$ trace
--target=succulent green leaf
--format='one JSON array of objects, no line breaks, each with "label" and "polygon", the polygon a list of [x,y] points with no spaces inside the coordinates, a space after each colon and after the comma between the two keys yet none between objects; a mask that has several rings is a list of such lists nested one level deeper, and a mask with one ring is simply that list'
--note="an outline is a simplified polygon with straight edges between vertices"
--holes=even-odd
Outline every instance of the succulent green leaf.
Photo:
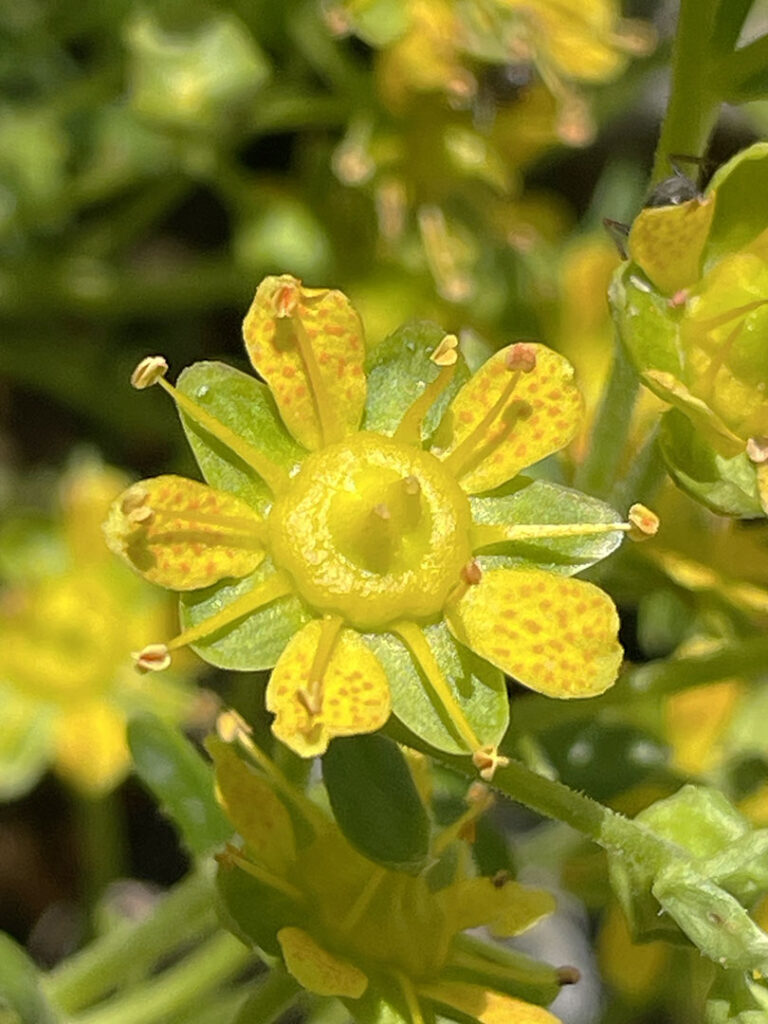
[{"label": "succulent green leaf", "polygon": [[337,823],[350,843],[368,858],[395,870],[418,874],[426,864],[429,853],[430,823],[406,761],[396,743],[378,733],[334,739],[323,758],[323,778]]},{"label": "succulent green leaf", "polygon": [[[198,362],[183,370],[177,381],[178,389],[274,462],[290,471],[306,454],[283,426],[268,387],[252,376],[220,362]],[[187,413],[180,413],[181,422],[200,468],[207,482],[217,489],[238,495],[263,515],[272,502],[272,494],[259,476],[224,445],[191,420]]]},{"label": "succulent green leaf", "polygon": [[128,729],[128,740],[137,773],[142,781],[157,799],[164,811],[178,827],[187,848],[193,855],[201,855],[230,838],[233,830],[215,800],[212,770],[192,745],[180,732],[154,716],[144,715],[130,722]]},{"label": "succulent green leaf", "polygon": [[[311,617],[297,597],[289,595],[262,607],[218,633],[205,638],[190,646],[209,663],[221,668],[250,671],[272,668],[289,641]],[[208,618],[275,572],[268,558],[253,574],[238,581],[225,581],[203,590],[184,593],[180,600],[180,614],[182,626],[188,628]]]},{"label": "succulent green leaf", "polygon": [[[506,731],[509,718],[508,700],[503,674],[455,640],[443,622],[425,628],[424,633],[445,678],[481,745],[497,746]],[[467,753],[467,749],[405,645],[391,634],[366,634],[364,638],[384,666],[390,682],[393,712],[408,729],[436,748],[451,753]]]},{"label": "succulent green leaf", "polygon": [[[473,522],[481,524],[568,524],[621,522],[622,516],[608,504],[572,489],[542,480],[537,480],[510,495],[470,498]],[[619,546],[624,535],[619,530],[591,536],[540,539],[521,542],[507,542],[482,550],[479,559],[481,566],[534,566],[565,575],[573,575],[607,556]]]},{"label": "succulent green leaf", "polygon": [[[440,369],[428,358],[447,333],[434,323],[424,321],[405,324],[387,337],[369,353],[366,364],[368,387],[363,429],[392,435],[410,406],[419,398],[425,387],[438,376]],[[471,375],[463,357],[459,351],[455,372],[450,383],[435,401],[422,422],[421,435],[424,440],[433,434],[450,402]]]},{"label": "succulent green leaf", "polygon": [[751,518],[764,516],[759,497],[755,467],[744,452],[732,457],[722,456],[704,440],[688,417],[678,410],[670,410],[662,417],[659,438],[660,448],[670,474],[680,488],[718,514]]},{"label": "succulent green leaf", "polygon": [[0,1021],[4,1024],[55,1024],[58,1018],[45,999],[40,984],[40,975],[37,968],[22,949],[6,933],[0,933]]},{"label": "succulent green leaf", "polygon": [[754,145],[737,154],[717,171],[708,185],[707,192],[717,194],[716,210],[705,250],[705,270],[726,255],[751,246],[768,227],[768,143],[762,142]]}]

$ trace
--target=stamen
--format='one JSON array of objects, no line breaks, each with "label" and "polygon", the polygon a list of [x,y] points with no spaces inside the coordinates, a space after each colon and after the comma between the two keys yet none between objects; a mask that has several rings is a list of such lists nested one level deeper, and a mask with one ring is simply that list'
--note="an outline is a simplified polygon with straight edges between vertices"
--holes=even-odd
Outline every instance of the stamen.
[{"label": "stamen", "polygon": [[482,580],[482,570],[478,562],[474,558],[462,567],[460,574],[460,580],[450,593],[447,599],[446,603],[456,603],[461,600],[471,585],[472,586],[476,585]]},{"label": "stamen", "polygon": [[155,356],[144,359],[137,367],[131,379],[135,387],[146,388],[157,382],[172,397],[178,407],[210,434],[225,445],[262,478],[275,496],[282,493],[288,488],[289,478],[287,472],[184,394],[168,382],[163,375],[167,368],[167,363],[163,357]]},{"label": "stamen", "polygon": [[361,919],[368,907],[375,893],[385,876],[385,867],[376,866],[371,876],[355,900],[339,926],[342,932],[350,933]]},{"label": "stamen", "polygon": [[493,778],[497,769],[505,767],[509,764],[509,758],[498,753],[498,749],[494,746],[486,746],[473,753],[472,760],[480,775],[486,781],[491,781]]},{"label": "stamen", "polygon": [[[312,718],[316,718],[322,711],[324,676],[332,655],[343,621],[342,616],[330,615],[323,618],[321,625],[321,631],[318,643],[309,673],[307,687],[298,691],[297,695]],[[316,723],[312,722],[312,729]]]},{"label": "stamen", "polygon": [[659,528],[660,522],[659,517],[643,505],[636,503],[630,507],[628,515],[630,528],[629,533],[630,540],[642,541],[655,536]]},{"label": "stamen", "polygon": [[224,865],[230,866],[235,865],[269,887],[281,892],[297,903],[302,903],[306,900],[304,894],[296,887],[281,877],[274,874],[265,868],[252,862],[245,857],[233,846],[229,844],[223,853],[216,855],[216,859]]},{"label": "stamen", "polygon": [[[481,445],[488,444],[486,433],[489,427],[504,410],[519,381],[521,374],[531,372],[536,367],[536,355],[532,345],[520,342],[508,348],[505,359],[507,369],[510,371],[510,378],[497,399],[492,406],[464,440],[449,454],[443,459],[443,463],[456,479],[460,479],[468,470]],[[494,447],[506,436],[504,431],[500,436],[493,440],[490,447]]]},{"label": "stamen", "polygon": [[467,809],[459,818],[440,831],[433,843],[432,850],[434,857],[439,857],[451,842],[459,838],[472,842],[474,838],[473,832],[477,819],[491,807],[495,801],[493,794],[484,784],[474,782],[469,788],[466,799]]},{"label": "stamen", "polygon": [[768,461],[768,437],[759,436],[749,438],[746,445],[746,453],[750,461],[755,464],[762,464]]},{"label": "stamen", "polygon": [[277,319],[290,319],[298,347],[310,384],[313,400],[317,413],[324,447],[344,438],[346,431],[343,423],[337,412],[335,403],[329,398],[311,341],[301,318],[299,301],[300,293],[299,282],[287,283],[275,294],[274,312]]},{"label": "stamen", "polygon": [[575,984],[579,982],[581,978],[580,972],[576,967],[565,965],[556,969],[556,975],[559,986],[565,986]]},{"label": "stamen", "polygon": [[168,667],[171,663],[170,652],[198,641],[233,623],[261,607],[292,592],[292,588],[288,580],[279,572],[275,572],[272,576],[239,597],[217,613],[184,631],[165,644],[150,644],[134,656],[138,667],[147,670],[159,671]]},{"label": "stamen", "polygon": [[409,978],[399,971],[395,971],[394,975],[400,985],[411,1020],[409,1024],[424,1024],[424,1018],[422,1014],[415,988]]},{"label": "stamen", "polygon": [[421,425],[430,408],[450,384],[456,371],[458,356],[457,350],[458,340],[455,335],[446,335],[432,352],[430,359],[440,370],[436,377],[426,385],[419,397],[413,402],[404,415],[393,436],[395,440],[407,444],[419,445],[421,441]]},{"label": "stamen", "polygon": [[423,632],[415,623],[401,620],[390,629],[403,640],[421,669],[438,700],[442,705],[455,729],[470,751],[476,752],[483,749],[460,705],[453,695]]}]

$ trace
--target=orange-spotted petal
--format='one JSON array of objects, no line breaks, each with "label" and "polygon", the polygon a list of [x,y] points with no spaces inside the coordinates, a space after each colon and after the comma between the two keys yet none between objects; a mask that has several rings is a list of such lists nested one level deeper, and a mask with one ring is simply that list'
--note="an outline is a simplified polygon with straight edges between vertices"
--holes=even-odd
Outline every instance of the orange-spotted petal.
[{"label": "orange-spotted petal", "polygon": [[439,442],[443,449],[442,458],[468,494],[492,489],[508,481],[520,471],[568,444],[576,434],[582,415],[583,401],[574,383],[574,370],[565,358],[539,343],[518,343],[494,354],[461,389],[451,404],[441,427]]},{"label": "orange-spotted petal", "polygon": [[362,996],[368,985],[368,977],[351,963],[336,956],[319,945],[307,932],[295,927],[284,927],[277,934],[286,966],[291,975],[307,990],[321,996],[331,996],[356,999]]},{"label": "orange-spotted petal", "polygon": [[262,520],[250,506],[235,496],[178,476],[166,475],[143,481],[130,487],[113,503],[105,528],[108,546],[122,556],[145,578],[152,582],[177,590],[190,590],[208,586],[224,578],[239,578],[250,574],[265,557]]},{"label": "orange-spotted petal", "polygon": [[384,725],[390,713],[390,696],[386,673],[375,656],[354,631],[340,628],[330,645],[326,643],[327,624],[314,619],[293,637],[280,657],[270,679],[266,693],[266,708],[276,715],[271,729],[279,739],[301,756],[309,757],[323,753],[334,736],[352,735],[372,732]]},{"label": "orange-spotted petal", "polygon": [[617,640],[619,622],[617,612],[610,598],[595,586],[584,581],[536,570],[503,568],[486,571],[478,584],[468,587],[458,601],[446,609],[446,621],[457,639],[526,686],[548,696],[562,698],[587,697],[603,693],[615,681],[622,659],[622,649]]},{"label": "orange-spotted petal", "polygon": [[441,981],[435,984],[419,986],[419,993],[442,1005],[452,1007],[482,1024],[561,1024],[560,1020],[540,1006],[528,1003],[506,994],[488,990],[481,986],[457,981]]},{"label": "orange-spotted petal", "polygon": [[700,276],[702,255],[715,210],[715,194],[706,197],[693,199],[679,205],[645,208],[635,219],[627,241],[630,258],[640,266],[659,291],[666,295],[671,295],[694,284]]},{"label": "orange-spotted petal", "polygon": [[241,759],[231,746],[212,736],[205,744],[214,761],[217,797],[228,818],[247,844],[254,861],[279,875],[283,875],[296,856],[294,831],[289,813],[269,782]]},{"label": "orange-spotted petal", "polygon": [[269,385],[285,425],[299,443],[312,450],[337,441],[357,430],[362,416],[366,395],[364,334],[359,316],[345,295],[337,290],[304,288],[300,281],[288,275],[268,277],[260,284],[243,324],[244,341],[252,364]]}]

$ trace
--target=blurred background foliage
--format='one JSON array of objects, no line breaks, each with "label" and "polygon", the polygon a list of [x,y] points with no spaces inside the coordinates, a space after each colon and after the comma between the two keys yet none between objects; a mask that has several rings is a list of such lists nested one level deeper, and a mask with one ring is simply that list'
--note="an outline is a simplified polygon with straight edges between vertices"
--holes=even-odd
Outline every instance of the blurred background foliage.
[{"label": "blurred background foliage", "polygon": [[[458,333],[474,362],[515,338],[540,338],[572,359],[587,399],[587,423],[564,465],[546,469],[566,483],[578,478],[589,430],[614,353],[605,292],[619,255],[601,228],[602,217],[630,221],[642,204],[661,116],[676,4],[653,0],[577,3],[422,0],[167,0],[163,2],[0,0],[0,555],[6,647],[15,607],[37,601],[36,576],[65,580],[72,567],[61,547],[60,473],[88,448],[133,477],[194,470],[170,402],[137,399],[128,383],[132,368],[147,352],[163,352],[174,375],[190,361],[220,357],[244,367],[239,324],[257,283],[265,274],[285,272],[346,291],[362,314],[371,346],[409,317],[430,318]],[[768,613],[765,527],[719,520],[666,483],[655,500],[665,526],[657,544],[626,549],[592,574],[623,605],[623,638],[639,680],[631,700],[609,695],[567,707],[516,693],[517,751],[528,763],[631,814],[691,779],[716,784],[758,825],[768,826],[768,744],[765,737],[766,700],[751,669]],[[609,895],[602,855],[557,824],[531,831],[532,817],[507,806],[497,822],[520,832],[516,856],[534,873],[548,867],[575,899],[554,926],[588,979],[557,1012],[569,1022],[693,1021],[691,994],[709,984],[697,952],[653,945],[633,947]],[[76,823],[94,801],[69,798],[49,775],[30,796],[7,803],[0,818],[0,915],[3,926],[49,963],[77,944],[83,852]],[[180,877],[186,862],[149,798],[131,781],[118,792],[125,838],[122,871],[158,884]],[[725,112],[709,153],[716,165],[755,138],[767,121],[761,103]],[[205,682],[252,716],[260,703],[259,679],[227,683],[208,669]],[[646,395],[635,412],[627,470],[661,405]],[[584,936],[596,935],[605,984],[600,996]],[[99,668],[103,683],[126,653],[119,643]],[[200,724],[205,714],[181,710],[177,692],[172,717]],[[644,678],[642,661],[669,658],[681,667],[674,677],[656,660]],[[71,628],[85,599],[67,591]],[[14,683],[12,664],[0,655],[0,683]],[[31,787],[51,752],[41,740]],[[551,930],[535,951],[554,960]],[[765,5],[757,3],[750,32],[766,19]],[[702,678],[700,654],[712,655]],[[24,549],[24,572],[13,556]]]}]

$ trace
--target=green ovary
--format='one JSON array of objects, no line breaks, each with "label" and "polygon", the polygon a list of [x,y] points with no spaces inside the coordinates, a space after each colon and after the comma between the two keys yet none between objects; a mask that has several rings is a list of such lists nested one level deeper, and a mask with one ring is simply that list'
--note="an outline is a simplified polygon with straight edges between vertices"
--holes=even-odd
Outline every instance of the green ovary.
[{"label": "green ovary", "polygon": [[470,558],[469,530],[471,521],[468,499],[438,460],[426,452],[371,433],[362,433],[308,456],[286,494],[276,502],[269,516],[269,545],[274,563],[289,574],[301,598],[320,612],[341,615],[350,625],[363,630],[381,630],[401,617],[428,620],[438,616],[451,589],[459,582],[461,568]]}]

